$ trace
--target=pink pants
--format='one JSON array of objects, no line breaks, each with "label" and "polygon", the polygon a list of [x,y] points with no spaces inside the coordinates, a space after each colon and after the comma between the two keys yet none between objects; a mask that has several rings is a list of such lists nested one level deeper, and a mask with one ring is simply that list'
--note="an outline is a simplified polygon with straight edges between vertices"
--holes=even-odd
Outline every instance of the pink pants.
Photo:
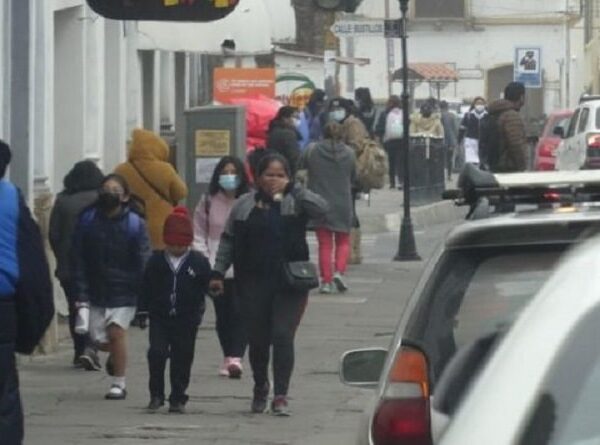
[{"label": "pink pants", "polygon": [[335,271],[343,274],[346,272],[347,264],[350,254],[350,233],[334,232],[324,228],[317,228],[316,233],[319,245],[319,263],[321,276],[324,283],[331,283],[333,278],[332,263],[333,243],[335,237]]}]

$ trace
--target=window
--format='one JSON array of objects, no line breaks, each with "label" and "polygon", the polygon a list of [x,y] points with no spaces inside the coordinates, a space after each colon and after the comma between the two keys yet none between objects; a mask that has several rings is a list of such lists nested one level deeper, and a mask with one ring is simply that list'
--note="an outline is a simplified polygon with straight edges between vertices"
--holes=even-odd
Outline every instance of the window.
[{"label": "window", "polygon": [[573,136],[575,133],[575,131],[577,123],[581,110],[579,109],[578,108],[571,119],[566,137],[568,138]]},{"label": "window", "polygon": [[419,0],[414,2],[415,14],[415,18],[465,18],[465,0]]},{"label": "window", "polygon": [[578,128],[578,133],[580,133],[584,132],[587,128],[590,111],[589,108],[585,108],[581,111]]}]

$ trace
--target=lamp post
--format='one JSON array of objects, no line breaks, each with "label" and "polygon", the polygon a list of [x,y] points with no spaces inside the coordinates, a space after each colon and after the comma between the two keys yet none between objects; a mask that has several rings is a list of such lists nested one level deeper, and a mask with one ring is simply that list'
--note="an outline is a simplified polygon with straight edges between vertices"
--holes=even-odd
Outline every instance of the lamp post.
[{"label": "lamp post", "polygon": [[403,117],[404,132],[403,137],[403,189],[404,197],[403,208],[404,212],[400,228],[398,252],[394,258],[395,261],[410,261],[421,260],[416,250],[416,246],[413,225],[411,220],[409,163],[410,161],[409,151],[410,139],[409,129],[410,125],[409,110],[408,62],[407,53],[407,16],[409,0],[399,0],[401,13],[401,32],[402,54],[402,73],[403,91],[402,95]]}]

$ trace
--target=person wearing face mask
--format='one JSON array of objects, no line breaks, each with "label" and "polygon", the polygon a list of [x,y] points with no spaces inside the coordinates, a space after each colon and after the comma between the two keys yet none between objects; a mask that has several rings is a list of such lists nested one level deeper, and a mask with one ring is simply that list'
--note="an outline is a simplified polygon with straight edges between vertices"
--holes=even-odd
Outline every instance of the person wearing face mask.
[{"label": "person wearing face mask", "polygon": [[444,139],[444,129],[441,120],[440,115],[434,112],[431,102],[428,101],[422,105],[419,112],[413,113],[411,117],[410,128],[410,133],[411,137],[419,137],[417,136],[428,137],[438,139]]},{"label": "person wearing face mask", "polygon": [[301,145],[300,147],[301,136],[298,129],[301,123],[299,112],[295,107],[289,106],[284,106],[279,109],[277,114],[273,120],[269,123],[268,135],[266,147],[267,149],[278,153],[285,157],[289,164],[294,176],[296,172],[301,154]]},{"label": "person wearing face mask", "polygon": [[481,130],[488,118],[488,113],[486,109],[486,102],[484,98],[480,97],[476,97],[473,101],[469,111],[462,120],[459,132],[459,143],[463,142],[464,149],[465,163],[471,163],[476,165],[480,165],[479,150],[479,143]]},{"label": "person wearing face mask", "polygon": [[[194,229],[194,249],[203,253],[209,260],[210,264],[214,267],[216,257],[221,237],[236,199],[249,191],[249,186],[243,163],[237,157],[227,156],[221,159],[214,170],[209,187],[208,193],[201,198],[195,210],[193,219]],[[240,314],[238,294],[235,287],[232,267],[226,272],[225,291],[223,295],[213,299],[216,317],[216,331],[223,354],[223,360],[219,370],[219,375],[235,379],[240,378],[242,374],[242,358],[245,352],[247,341]]]},{"label": "person wearing face mask", "polygon": [[111,400],[121,400],[126,398],[127,330],[136,314],[137,301],[140,294],[143,272],[150,253],[150,246],[145,221],[129,207],[130,192],[126,181],[119,175],[112,174],[104,177],[96,203],[82,213],[76,226],[73,237],[71,271],[74,281],[78,308],[89,308],[89,334],[99,350],[110,353],[104,367],[112,379],[111,386],[105,398]]}]

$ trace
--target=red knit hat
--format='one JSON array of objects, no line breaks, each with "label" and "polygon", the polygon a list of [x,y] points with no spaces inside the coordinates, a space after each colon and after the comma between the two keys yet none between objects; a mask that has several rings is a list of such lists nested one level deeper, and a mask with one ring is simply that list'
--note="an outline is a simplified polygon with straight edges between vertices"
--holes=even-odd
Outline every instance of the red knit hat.
[{"label": "red knit hat", "polygon": [[192,244],[193,240],[193,229],[191,220],[187,208],[178,205],[167,218],[164,225],[163,234],[164,244],[178,246],[188,246]]}]

